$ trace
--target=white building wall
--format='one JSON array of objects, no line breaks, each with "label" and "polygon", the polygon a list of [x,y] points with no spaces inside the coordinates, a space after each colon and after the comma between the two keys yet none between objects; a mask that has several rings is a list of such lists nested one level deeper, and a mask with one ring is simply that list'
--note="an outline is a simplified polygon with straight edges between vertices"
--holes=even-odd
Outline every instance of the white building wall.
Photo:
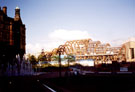
[{"label": "white building wall", "polygon": [[[129,62],[133,62],[134,61],[135,63],[135,42],[131,41],[132,42],[128,42],[123,45],[126,47],[126,61]],[[131,58],[131,50],[129,49],[134,48],[134,59]]]}]

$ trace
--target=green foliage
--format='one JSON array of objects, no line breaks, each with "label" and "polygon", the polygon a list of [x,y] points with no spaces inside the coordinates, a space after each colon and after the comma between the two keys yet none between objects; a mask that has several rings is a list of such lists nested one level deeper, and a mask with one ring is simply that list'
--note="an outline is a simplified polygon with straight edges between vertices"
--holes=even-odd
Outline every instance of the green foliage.
[{"label": "green foliage", "polygon": [[59,56],[57,55],[55,55],[51,57],[52,61],[58,61],[59,60]]},{"label": "green foliage", "polygon": [[67,57],[65,57],[66,60],[67,58],[69,62],[71,62],[75,61],[75,56],[71,54],[68,54]]},{"label": "green foliage", "polygon": [[38,61],[47,61],[47,59],[45,55],[40,54],[38,57]]},{"label": "green foliage", "polygon": [[29,53],[28,57],[29,61],[33,64],[36,64],[37,60],[37,59],[34,55],[30,55]]}]

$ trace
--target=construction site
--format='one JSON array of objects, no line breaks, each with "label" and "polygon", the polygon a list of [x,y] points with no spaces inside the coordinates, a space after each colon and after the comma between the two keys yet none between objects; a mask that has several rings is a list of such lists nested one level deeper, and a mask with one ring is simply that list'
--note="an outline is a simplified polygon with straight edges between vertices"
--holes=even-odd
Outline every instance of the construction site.
[{"label": "construction site", "polygon": [[95,62],[95,64],[104,63],[109,63],[114,61],[123,62],[121,61],[130,62],[134,62],[135,60],[135,42],[132,41],[124,43],[121,46],[117,47],[110,47],[112,46],[108,43],[103,44],[99,41],[93,41],[90,39],[84,39],[80,40],[76,40],[68,41],[63,45],[58,46],[60,47],[54,49],[50,52],[45,52],[45,54],[48,59],[53,55],[59,54],[56,52],[60,51],[61,53],[61,55],[67,55],[71,54],[75,56],[76,58],[76,60],[82,60],[93,59]]},{"label": "construction site", "polygon": [[120,69],[120,67],[127,67],[132,66],[133,68],[135,61],[135,43],[134,41],[130,41],[122,44],[118,47],[113,47],[108,43],[104,43],[104,44],[99,41],[94,41],[91,39],[83,39],[81,40],[77,40],[67,41],[64,45],[60,45],[58,48],[54,48],[51,52],[45,52],[45,53],[47,60],[47,61],[51,61],[51,57],[55,55],[73,55],[75,57],[75,61],[82,60],[94,60],[94,67],[101,67],[102,70],[106,65],[110,67],[110,64],[112,68],[117,67]]}]

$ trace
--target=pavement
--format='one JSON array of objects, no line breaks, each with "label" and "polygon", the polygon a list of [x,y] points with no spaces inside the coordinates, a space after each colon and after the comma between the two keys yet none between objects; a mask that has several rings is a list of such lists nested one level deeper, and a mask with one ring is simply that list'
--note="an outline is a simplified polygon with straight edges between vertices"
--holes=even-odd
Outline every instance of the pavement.
[{"label": "pavement", "polygon": [[125,73],[116,74],[104,73],[99,73],[95,74],[81,75],[80,75],[65,77],[64,76],[60,78],[60,77],[47,78],[47,77],[45,78],[46,75],[43,75],[39,76],[40,81],[47,84],[48,86],[52,88],[58,92],[135,92],[135,74]]},{"label": "pavement", "polygon": [[1,77],[0,80],[0,92],[53,92],[51,90],[44,86],[42,86],[44,85],[38,82],[36,77],[34,76],[23,76],[21,77],[17,76],[15,77]]},{"label": "pavement", "polygon": [[64,76],[64,72],[62,73],[63,77],[59,77],[59,73],[57,72],[50,72],[48,73],[43,73],[33,76],[19,76],[5,77],[7,76],[0,77],[0,92],[135,92],[135,74],[114,74],[114,75],[109,73],[108,75],[108,73],[102,74],[104,73],[98,74],[81,75],[65,76]]}]

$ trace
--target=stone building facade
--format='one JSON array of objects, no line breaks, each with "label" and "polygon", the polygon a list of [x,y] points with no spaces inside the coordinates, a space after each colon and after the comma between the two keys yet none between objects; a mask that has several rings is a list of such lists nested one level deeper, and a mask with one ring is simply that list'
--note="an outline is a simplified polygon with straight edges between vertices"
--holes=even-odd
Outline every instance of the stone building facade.
[{"label": "stone building facade", "polygon": [[0,6],[0,62],[1,64],[6,63],[8,62],[13,63],[13,62],[16,57],[16,55],[20,55],[21,59],[25,53],[25,47],[26,43],[25,38],[26,38],[25,33],[26,29],[24,24],[23,23],[21,19],[20,12],[20,11],[19,7],[16,7],[15,12],[15,16],[14,18],[8,17],[7,12],[7,7],[4,6],[2,9]]}]

